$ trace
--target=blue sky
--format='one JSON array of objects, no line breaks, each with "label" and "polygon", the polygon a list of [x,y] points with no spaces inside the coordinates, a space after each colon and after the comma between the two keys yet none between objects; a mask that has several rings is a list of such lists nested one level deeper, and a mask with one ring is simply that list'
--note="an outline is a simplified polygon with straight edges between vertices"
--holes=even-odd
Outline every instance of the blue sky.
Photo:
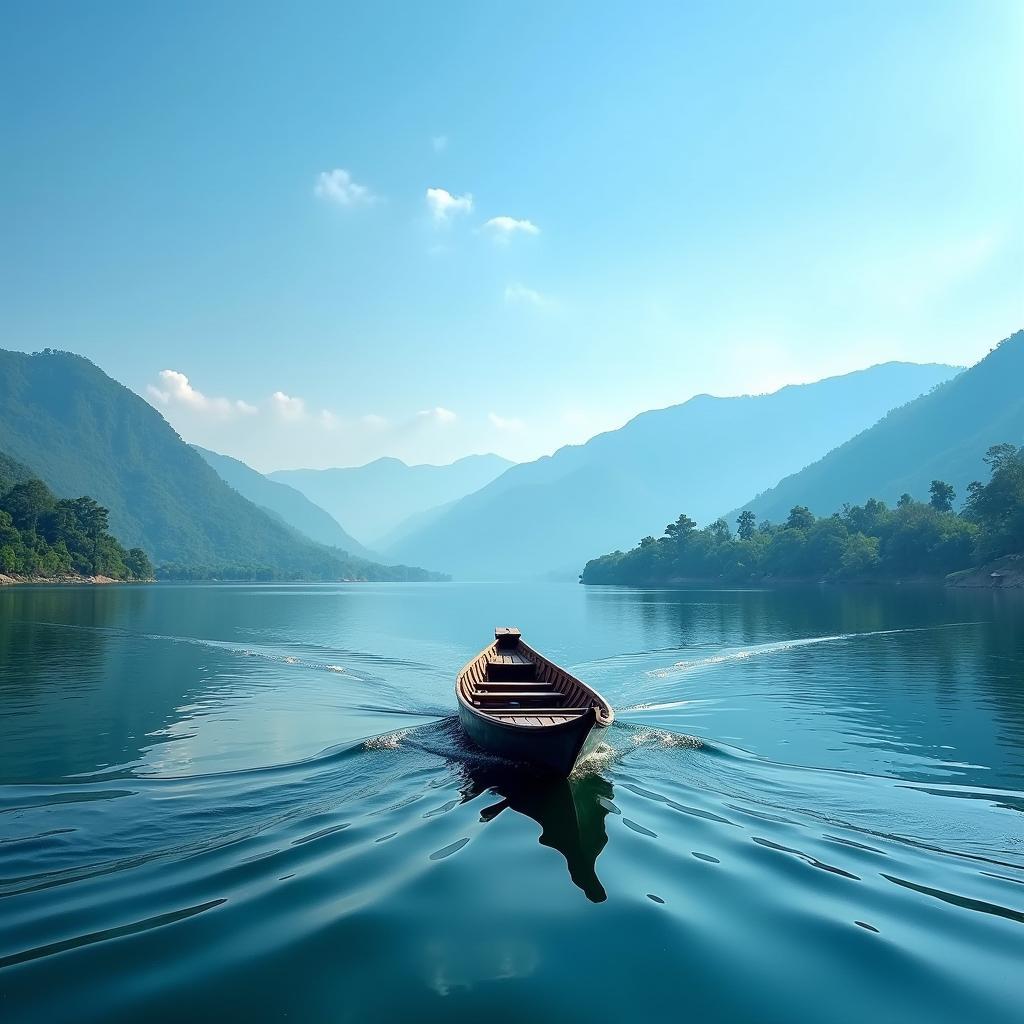
[{"label": "blue sky", "polygon": [[929,3],[459,4],[6,4],[0,19],[0,346],[32,350],[50,346],[81,352],[158,406],[185,437],[267,468],[356,464],[383,454],[439,463],[478,450],[527,459],[694,394],[760,392],[893,358],[969,363],[1024,323],[1024,77],[1024,5],[1015,2]]}]

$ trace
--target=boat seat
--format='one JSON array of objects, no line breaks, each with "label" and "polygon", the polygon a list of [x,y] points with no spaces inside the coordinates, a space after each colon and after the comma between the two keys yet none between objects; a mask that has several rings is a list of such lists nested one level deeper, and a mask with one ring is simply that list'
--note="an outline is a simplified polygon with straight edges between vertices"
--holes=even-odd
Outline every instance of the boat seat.
[{"label": "boat seat", "polygon": [[496,692],[504,692],[508,690],[523,689],[551,689],[550,684],[542,680],[501,680],[485,679],[476,684],[478,689],[492,690]]},{"label": "boat seat", "polygon": [[496,707],[480,709],[486,712],[498,715],[519,715],[528,716],[540,714],[554,714],[572,716],[583,715],[592,709],[588,707],[540,707],[532,706],[527,708],[510,708]]},{"label": "boat seat", "polygon": [[473,692],[473,701],[493,703],[497,702],[514,701],[521,702],[525,701],[548,700],[554,702],[565,699],[565,695],[556,690],[519,690],[517,691],[505,691],[497,693],[489,693],[478,691]]},{"label": "boat seat", "polygon": [[487,680],[504,681],[528,681],[536,678],[536,664],[530,659],[518,651],[496,650],[489,655],[487,665]]}]

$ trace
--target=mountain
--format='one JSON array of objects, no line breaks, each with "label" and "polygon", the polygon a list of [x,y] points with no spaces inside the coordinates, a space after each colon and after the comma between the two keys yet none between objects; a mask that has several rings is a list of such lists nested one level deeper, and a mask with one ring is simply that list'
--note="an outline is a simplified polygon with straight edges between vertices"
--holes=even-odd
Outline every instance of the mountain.
[{"label": "mountain", "polygon": [[892,504],[905,492],[919,499],[927,497],[932,479],[940,479],[954,486],[960,499],[964,499],[968,483],[989,476],[982,457],[990,446],[1005,442],[1024,444],[1024,331],[1019,331],[1002,342],[979,363],[929,393],[900,408],[807,467],[786,478],[745,505],[761,519],[783,520],[794,505],[804,505],[819,514],[829,513],[846,503],[859,504],[872,496]]},{"label": "mountain", "polygon": [[333,579],[354,576],[379,579],[422,577],[422,571],[379,566],[301,538],[229,487],[150,405],[81,356],[49,350],[31,355],[0,350],[0,449],[27,465],[60,497],[88,495],[110,510],[110,531],[127,547],[141,546],[155,561],[197,566],[265,566],[284,574]]},{"label": "mountain", "polygon": [[514,463],[494,454],[467,456],[449,465],[408,465],[396,458],[382,458],[361,467],[349,468],[281,470],[267,474],[269,478],[293,486],[341,522],[365,543],[373,546],[407,519],[476,491],[496,478]]},{"label": "mountain", "polygon": [[377,557],[345,531],[335,519],[293,487],[269,479],[239,460],[203,448],[193,443],[193,448],[217,473],[229,485],[254,504],[268,511],[304,536],[326,546],[338,548],[351,554],[366,558]]},{"label": "mountain", "polygon": [[35,477],[34,473],[26,466],[0,451],[0,495],[16,484],[25,482]]},{"label": "mountain", "polygon": [[629,547],[684,512],[702,523],[809,463],[888,412],[956,374],[957,367],[892,362],[810,384],[785,387],[773,394],[724,398],[701,395],[679,405],[639,415],[620,428],[531,463],[518,465],[387,550],[392,556],[438,566],[467,578],[520,578],[554,571],[577,574],[593,553]]}]

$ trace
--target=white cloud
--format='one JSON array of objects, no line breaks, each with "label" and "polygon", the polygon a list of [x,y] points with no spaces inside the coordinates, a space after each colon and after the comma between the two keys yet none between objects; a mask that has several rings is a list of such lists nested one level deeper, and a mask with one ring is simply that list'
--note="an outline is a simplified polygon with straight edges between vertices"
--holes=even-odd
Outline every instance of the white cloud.
[{"label": "white cloud", "polygon": [[541,231],[534,223],[527,219],[519,219],[503,215],[492,218],[485,222],[484,227],[496,241],[504,244],[516,233],[531,235],[538,235]]},{"label": "white cloud", "polygon": [[445,424],[453,422],[457,419],[456,413],[441,406],[436,406],[432,408],[421,410],[416,415],[422,419],[428,419],[438,423]]},{"label": "white cloud", "polygon": [[450,215],[461,213],[469,213],[473,207],[473,199],[471,194],[467,193],[461,196],[455,196],[443,188],[427,188],[426,193],[426,201],[436,224],[446,223]]},{"label": "white cloud", "polygon": [[306,413],[304,400],[298,397],[290,396],[281,391],[275,391],[271,397],[271,406],[275,413],[282,419],[292,421],[304,418]]},{"label": "white cloud", "polygon": [[488,418],[491,424],[497,429],[501,431],[516,432],[523,430],[525,425],[523,420],[514,417],[510,418],[503,417],[493,412],[488,412]]},{"label": "white cloud", "polygon": [[177,406],[225,419],[240,415],[250,415],[256,413],[257,408],[242,400],[233,401],[222,397],[208,397],[192,385],[185,374],[175,370],[166,369],[159,372],[160,384],[147,386],[147,394],[156,402],[166,408]]},{"label": "white cloud", "polygon": [[349,172],[344,169],[339,168],[328,171],[323,171],[318,174],[314,188],[314,196],[347,207],[372,204],[378,199],[367,186],[356,183]]},{"label": "white cloud", "polygon": [[389,421],[384,417],[377,414],[370,413],[360,417],[363,424],[374,429],[382,429],[387,426]]},{"label": "white cloud", "polygon": [[431,145],[434,152],[439,153],[443,152],[448,147],[448,136],[441,134],[443,135],[436,135],[431,138]]},{"label": "white cloud", "polygon": [[523,304],[541,308],[551,306],[551,300],[538,291],[519,283],[512,283],[506,286],[504,293],[505,302],[509,304]]}]

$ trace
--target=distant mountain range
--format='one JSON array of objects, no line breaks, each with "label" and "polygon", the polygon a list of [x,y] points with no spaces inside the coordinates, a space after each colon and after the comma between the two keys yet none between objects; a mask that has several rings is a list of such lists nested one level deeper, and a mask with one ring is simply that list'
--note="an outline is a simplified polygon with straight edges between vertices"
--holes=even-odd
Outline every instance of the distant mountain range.
[{"label": "distant mountain range", "polygon": [[325,545],[338,548],[350,554],[369,559],[378,557],[346,532],[334,518],[293,487],[270,479],[239,460],[203,448],[197,445],[191,445],[223,480],[247,499],[304,536]]},{"label": "distant mountain range", "polygon": [[422,571],[378,565],[308,540],[252,503],[223,481],[198,453],[186,444],[154,408],[81,356],[49,350],[31,355],[0,350],[0,451],[24,464],[60,497],[88,495],[110,510],[110,530],[125,547],[141,546],[156,563],[176,563],[194,566],[267,566],[278,572],[313,578],[423,578]]},{"label": "distant mountain range", "polygon": [[1017,331],[974,366],[929,393],[894,411],[802,470],[791,475],[744,505],[762,519],[782,521],[794,505],[804,505],[817,514],[829,514],[846,503],[859,504],[872,496],[892,504],[905,492],[919,499],[926,498],[933,478],[953,484],[961,501],[971,481],[988,479],[982,456],[990,446],[1005,442],[1024,445],[1024,331]]},{"label": "distant mountain range", "polygon": [[514,464],[495,454],[465,456],[450,465],[409,465],[395,458],[382,458],[361,467],[317,470],[304,469],[282,470],[266,474],[271,479],[294,487],[327,512],[365,544],[377,548],[408,519],[465,496],[488,484]]},{"label": "distant mountain range", "polygon": [[574,576],[593,554],[634,545],[645,533],[658,532],[683,511],[701,523],[712,519],[824,455],[886,414],[957,374],[958,367],[892,362],[810,384],[786,387],[772,394],[724,398],[701,395],[679,405],[641,414],[620,429],[596,436],[584,445],[563,448],[550,457],[512,467],[490,483],[435,514],[385,549],[389,556],[443,569],[463,578],[521,578],[555,572]]}]

